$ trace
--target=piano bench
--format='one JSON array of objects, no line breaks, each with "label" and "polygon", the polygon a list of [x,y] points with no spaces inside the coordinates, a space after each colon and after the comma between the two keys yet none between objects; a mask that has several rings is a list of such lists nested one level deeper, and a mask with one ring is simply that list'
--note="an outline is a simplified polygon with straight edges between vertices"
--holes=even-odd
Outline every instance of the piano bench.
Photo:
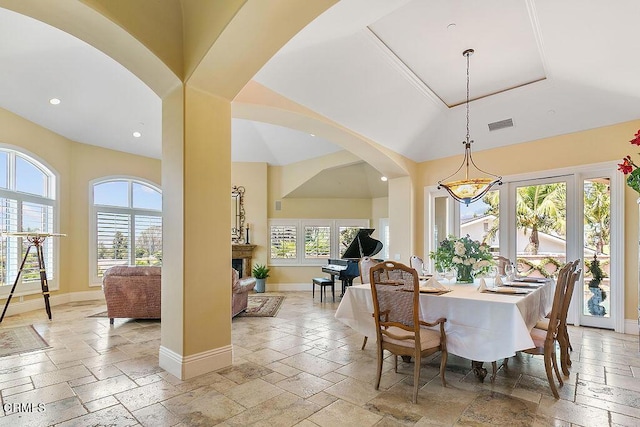
[{"label": "piano bench", "polygon": [[314,299],[315,297],[315,289],[316,285],[320,286],[320,302],[322,302],[324,292],[326,297],[326,288],[331,287],[332,292],[333,302],[335,302],[335,281],[331,278],[313,278],[312,281],[313,292],[312,293]]}]

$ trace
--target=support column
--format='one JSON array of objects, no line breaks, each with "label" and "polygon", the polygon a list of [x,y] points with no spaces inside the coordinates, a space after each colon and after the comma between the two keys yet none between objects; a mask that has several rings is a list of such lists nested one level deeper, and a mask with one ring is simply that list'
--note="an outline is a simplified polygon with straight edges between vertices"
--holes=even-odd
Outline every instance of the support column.
[{"label": "support column", "polygon": [[160,366],[180,379],[186,379],[232,365],[231,334],[231,240],[229,218],[231,207],[231,107],[229,101],[183,85],[163,99],[163,160],[162,165],[163,213],[162,323],[160,357]]},{"label": "support column", "polygon": [[409,265],[409,258],[415,253],[415,244],[416,240],[414,219],[415,217],[415,197],[413,189],[411,176],[396,178],[388,180],[389,190],[389,195],[388,199],[389,209],[389,229],[391,230],[389,248],[389,256],[391,260],[400,262]]}]

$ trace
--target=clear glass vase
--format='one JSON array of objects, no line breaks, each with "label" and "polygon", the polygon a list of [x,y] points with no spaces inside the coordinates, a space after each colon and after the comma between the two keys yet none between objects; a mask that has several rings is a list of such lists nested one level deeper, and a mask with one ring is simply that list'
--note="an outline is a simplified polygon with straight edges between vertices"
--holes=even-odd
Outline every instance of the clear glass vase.
[{"label": "clear glass vase", "polygon": [[457,267],[457,282],[460,283],[473,283],[474,279],[472,270],[472,266],[468,265],[462,265]]}]

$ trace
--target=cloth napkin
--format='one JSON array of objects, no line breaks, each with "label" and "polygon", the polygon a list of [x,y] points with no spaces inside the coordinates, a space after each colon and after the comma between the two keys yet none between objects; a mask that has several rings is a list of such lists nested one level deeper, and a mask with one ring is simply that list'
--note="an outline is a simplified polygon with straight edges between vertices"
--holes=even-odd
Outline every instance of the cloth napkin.
[{"label": "cloth napkin", "polygon": [[484,278],[481,278],[479,281],[480,283],[477,289],[479,292],[483,292],[483,291],[487,290],[487,288],[486,283]]},{"label": "cloth napkin", "polygon": [[437,289],[444,289],[442,290],[448,289],[436,279],[434,275],[425,282],[424,286],[429,287],[431,287]]},{"label": "cloth napkin", "polygon": [[495,279],[495,286],[499,286],[504,284],[500,276],[498,274]]}]

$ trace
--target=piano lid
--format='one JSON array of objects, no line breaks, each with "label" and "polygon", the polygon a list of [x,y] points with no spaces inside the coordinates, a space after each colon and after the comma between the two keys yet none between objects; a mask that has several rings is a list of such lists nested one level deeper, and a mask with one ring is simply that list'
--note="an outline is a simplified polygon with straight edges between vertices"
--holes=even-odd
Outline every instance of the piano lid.
[{"label": "piano lid", "polygon": [[379,241],[370,237],[375,229],[360,229],[354,239],[347,248],[342,256],[343,259],[352,258],[358,259],[367,256],[373,256],[382,250],[383,244]]}]

